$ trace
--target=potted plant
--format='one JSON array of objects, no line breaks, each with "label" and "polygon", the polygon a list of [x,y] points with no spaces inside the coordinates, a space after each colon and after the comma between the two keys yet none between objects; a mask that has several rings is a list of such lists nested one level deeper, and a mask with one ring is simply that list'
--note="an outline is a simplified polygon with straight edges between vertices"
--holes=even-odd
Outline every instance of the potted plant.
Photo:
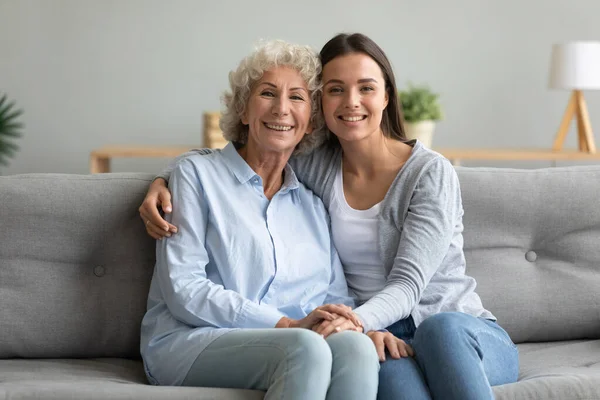
[{"label": "potted plant", "polygon": [[18,122],[18,117],[22,114],[22,110],[18,110],[14,108],[14,102],[7,102],[7,97],[5,94],[0,97],[0,165],[8,166],[8,159],[13,157],[19,148],[12,140],[21,136],[21,132],[20,131],[23,126],[22,123]]},{"label": "potted plant", "polygon": [[441,107],[438,100],[439,95],[433,92],[426,86],[415,86],[409,83],[406,91],[399,90],[399,97],[404,116],[404,125],[405,133],[408,139],[417,139],[423,143],[426,147],[431,147],[433,133],[435,128],[435,122],[443,118]]}]

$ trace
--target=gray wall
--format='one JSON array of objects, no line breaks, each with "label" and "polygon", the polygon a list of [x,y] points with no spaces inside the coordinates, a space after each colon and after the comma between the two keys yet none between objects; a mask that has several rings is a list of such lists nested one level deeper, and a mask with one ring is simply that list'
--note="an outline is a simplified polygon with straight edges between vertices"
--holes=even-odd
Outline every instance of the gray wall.
[{"label": "gray wall", "polygon": [[[427,84],[440,93],[447,118],[438,125],[433,147],[550,147],[570,93],[547,89],[548,62],[552,43],[579,39],[600,40],[600,0],[515,0],[503,1],[481,0],[380,1],[348,0],[263,1],[115,0],[0,0],[0,92],[6,92],[24,109],[25,135],[19,142],[22,150],[2,173],[52,172],[87,173],[90,150],[107,144],[188,145],[201,144],[201,112],[220,108],[219,97],[227,82],[227,74],[258,38],[279,38],[319,47],[339,31],[360,31],[374,38],[384,49],[391,60],[401,87],[408,81]],[[115,160],[113,171],[156,171],[166,165],[167,159],[142,160]],[[586,92],[593,126],[600,132],[600,93]],[[548,163],[502,163],[497,166],[544,166]],[[566,144],[575,146],[574,131]],[[467,165],[492,165],[484,162]]]}]

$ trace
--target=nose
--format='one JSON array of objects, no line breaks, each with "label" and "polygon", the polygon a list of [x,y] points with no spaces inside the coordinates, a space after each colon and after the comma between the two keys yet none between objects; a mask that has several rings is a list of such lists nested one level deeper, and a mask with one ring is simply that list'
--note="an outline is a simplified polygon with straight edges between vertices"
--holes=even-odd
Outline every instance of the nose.
[{"label": "nose", "polygon": [[289,115],[290,109],[290,100],[285,96],[279,96],[273,101],[272,114],[278,117],[285,116]]},{"label": "nose", "polygon": [[360,104],[360,97],[358,92],[354,90],[349,90],[346,92],[347,94],[345,97],[345,108],[351,109],[355,109],[359,108]]}]

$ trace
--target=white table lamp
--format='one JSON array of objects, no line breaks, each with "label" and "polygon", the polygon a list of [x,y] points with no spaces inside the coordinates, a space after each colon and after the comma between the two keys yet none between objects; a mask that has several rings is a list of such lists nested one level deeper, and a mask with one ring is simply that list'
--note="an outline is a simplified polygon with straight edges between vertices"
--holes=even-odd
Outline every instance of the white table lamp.
[{"label": "white table lamp", "polygon": [[600,42],[590,41],[578,41],[561,44],[554,44],[552,51],[549,84],[550,88],[572,90],[572,94],[553,145],[553,150],[557,151],[561,150],[568,131],[571,120],[576,116],[578,131],[578,142],[579,150],[591,153],[596,152],[587,106],[581,90],[595,90],[600,89]]}]

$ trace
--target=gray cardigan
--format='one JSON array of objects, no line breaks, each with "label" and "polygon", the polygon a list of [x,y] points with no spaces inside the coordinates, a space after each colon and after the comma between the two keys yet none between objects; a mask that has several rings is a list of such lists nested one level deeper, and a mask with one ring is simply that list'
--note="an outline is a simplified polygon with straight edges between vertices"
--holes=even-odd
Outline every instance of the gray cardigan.
[{"label": "gray cardigan", "polygon": [[[388,278],[385,288],[354,310],[364,323],[365,331],[382,329],[412,314],[416,327],[428,317],[440,312],[459,311],[478,317],[495,319],[491,313],[483,308],[480,298],[474,291],[476,284],[475,280],[465,274],[465,260],[463,251],[462,220],[463,212],[459,181],[456,173],[449,161],[439,154],[425,147],[419,141],[412,141],[413,151],[393,182],[383,201],[379,217],[379,248]],[[341,148],[337,145],[326,144],[307,155],[293,157],[290,162],[299,179],[319,196],[328,209],[335,176],[341,166]],[[173,161],[159,176],[167,180],[172,170],[178,161],[192,154],[207,154],[212,150],[202,149],[183,154]]]}]

